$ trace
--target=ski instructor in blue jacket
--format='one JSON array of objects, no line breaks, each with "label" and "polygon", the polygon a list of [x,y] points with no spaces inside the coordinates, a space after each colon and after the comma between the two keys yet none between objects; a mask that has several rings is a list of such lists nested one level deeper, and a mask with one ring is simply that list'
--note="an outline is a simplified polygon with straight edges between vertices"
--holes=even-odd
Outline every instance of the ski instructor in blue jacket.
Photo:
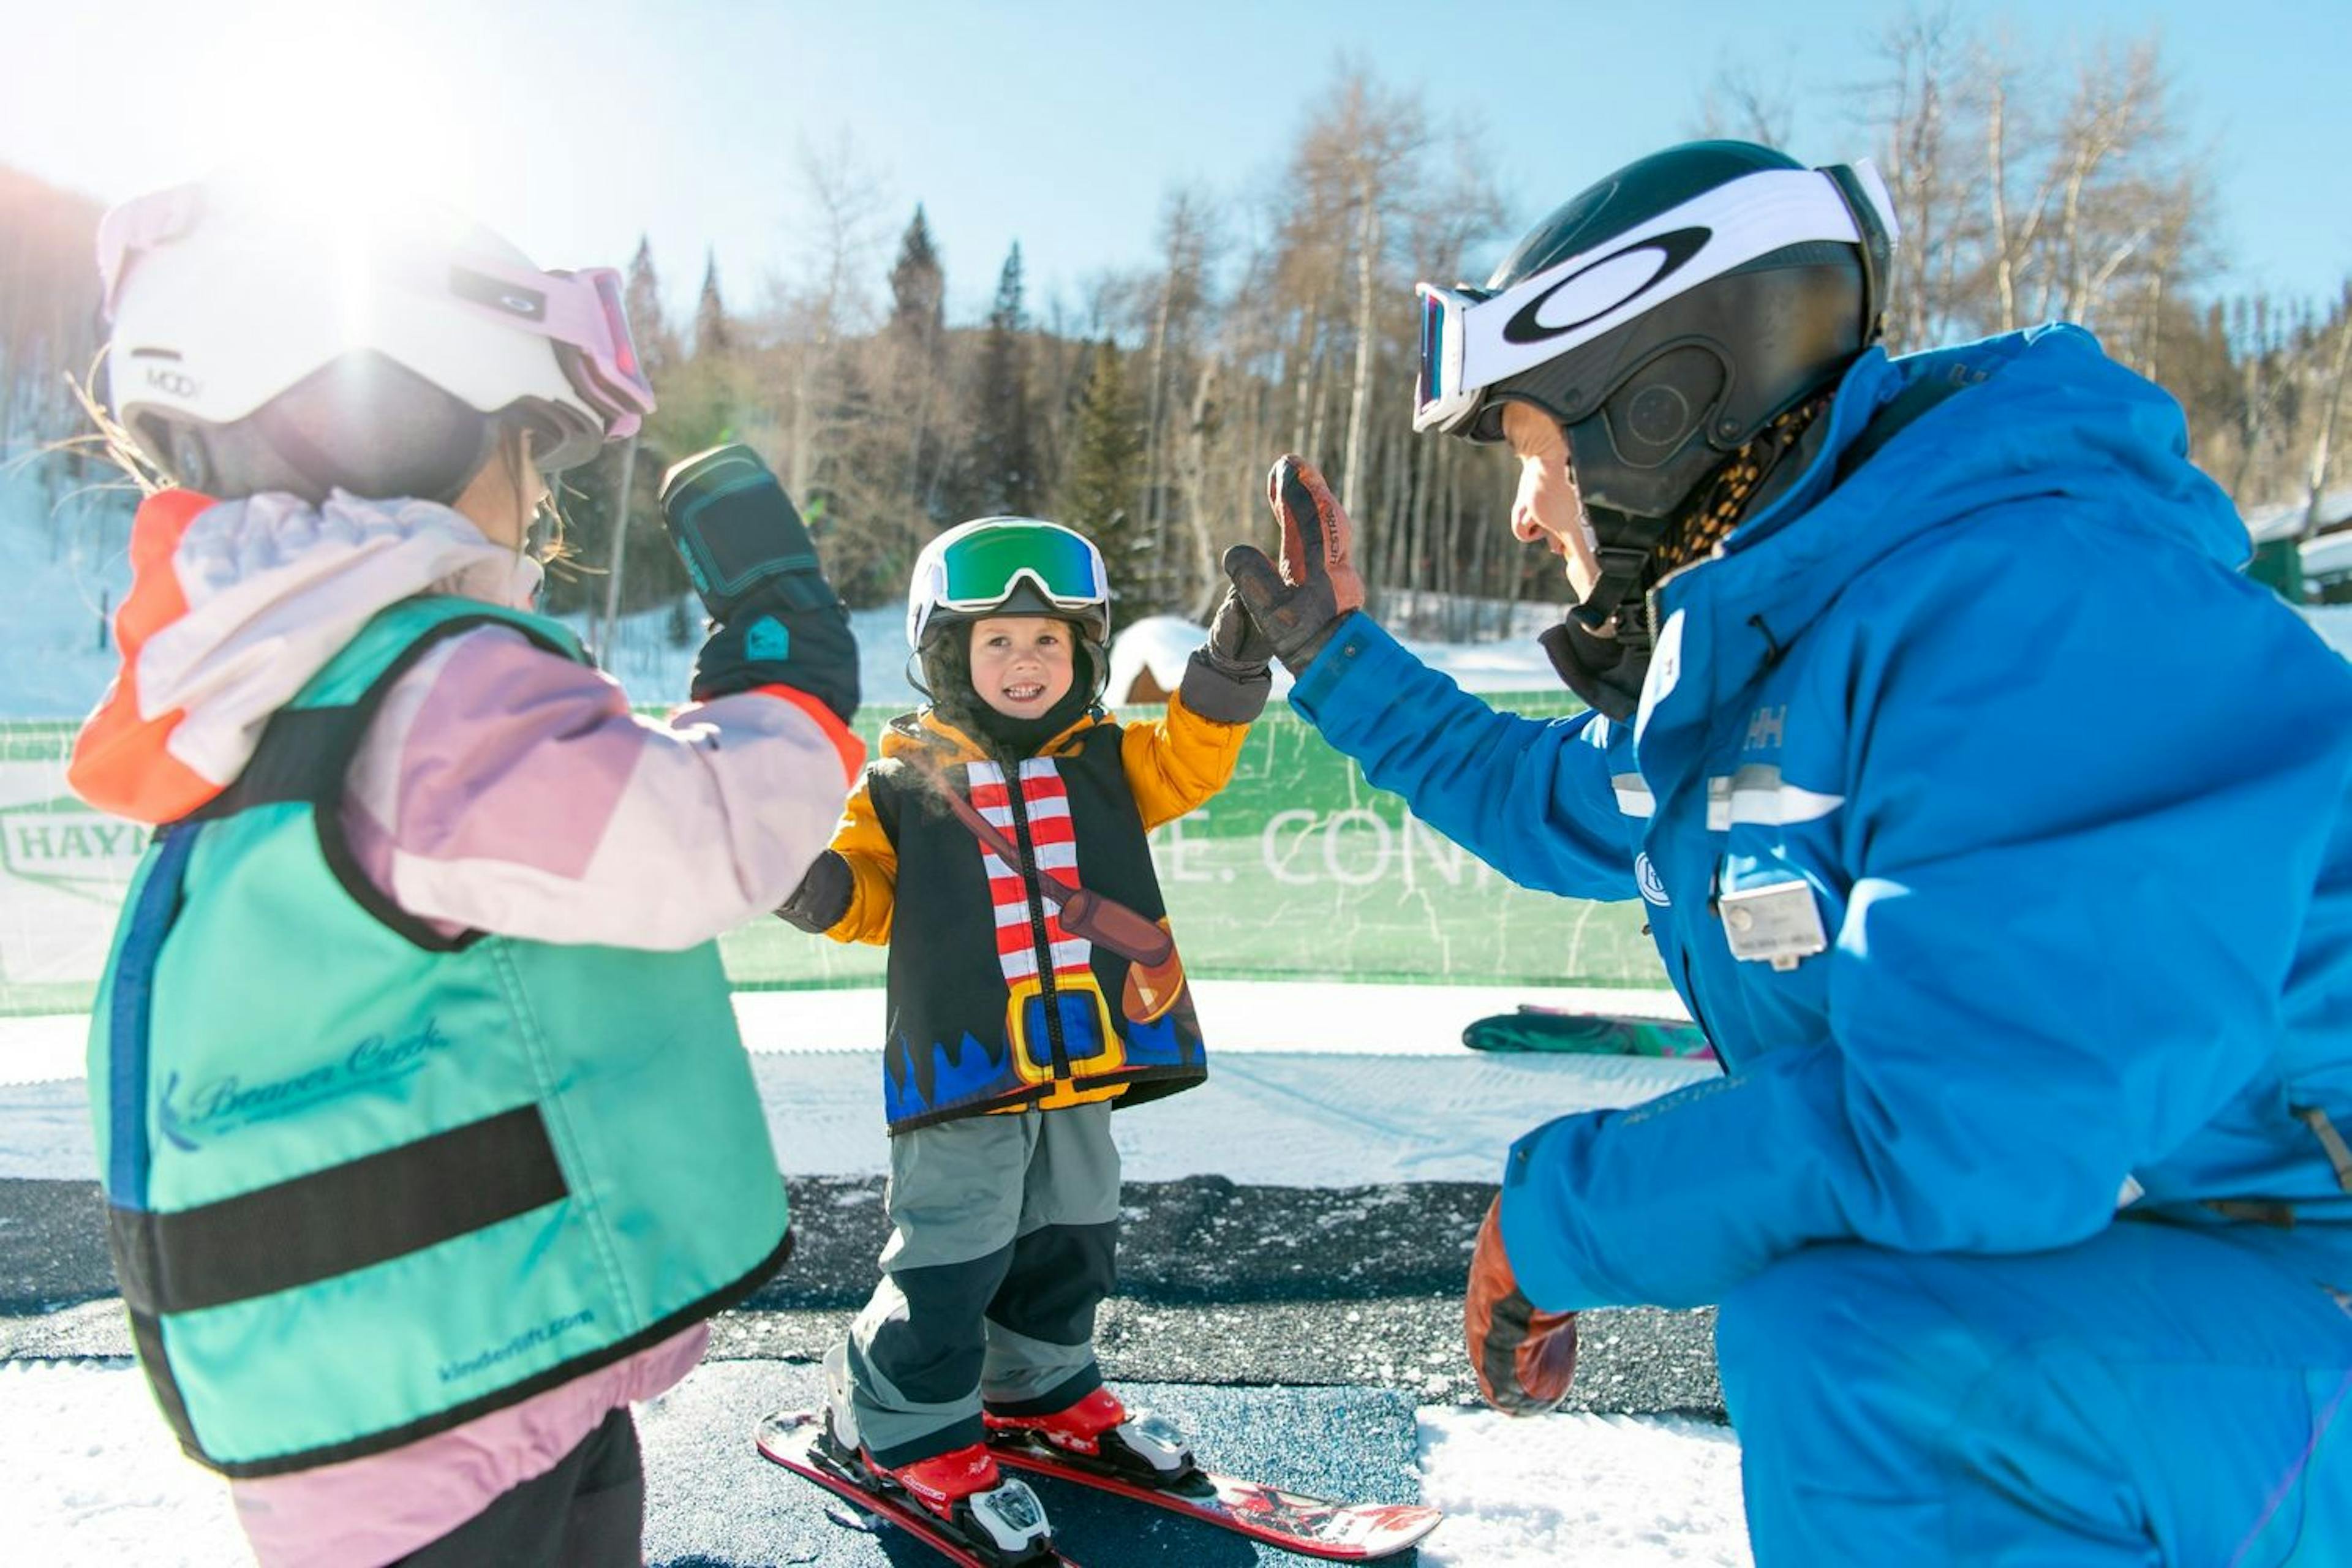
[{"label": "ski instructor in blue jacket", "polygon": [[1719,1303],[1718,1353],[1759,1564],[2352,1563],[2352,668],[2237,567],[2249,543],[2223,491],[2189,463],[2179,406],[2064,324],[1894,360],[1874,346],[1894,238],[1889,203],[1867,164],[1811,171],[1759,146],[1703,142],[1645,157],[1574,197],[1528,236],[1485,289],[1424,287],[1417,427],[1509,444],[1524,467],[1511,528],[1559,554],[1579,603],[1545,644],[1591,713],[1550,722],[1496,713],[1419,663],[1363,614],[1346,516],[1310,467],[1286,457],[1271,479],[1284,562],[1237,547],[1225,565],[1297,679],[1292,702],[1370,778],[1516,882],[1583,899],[1643,899],[1670,979],[1717,1046],[1728,1075],[1630,1110],[1563,1116],[1517,1142],[1475,1253],[1467,1319],[1481,1387],[1506,1410],[1547,1410],[1566,1394],[1580,1309]]}]

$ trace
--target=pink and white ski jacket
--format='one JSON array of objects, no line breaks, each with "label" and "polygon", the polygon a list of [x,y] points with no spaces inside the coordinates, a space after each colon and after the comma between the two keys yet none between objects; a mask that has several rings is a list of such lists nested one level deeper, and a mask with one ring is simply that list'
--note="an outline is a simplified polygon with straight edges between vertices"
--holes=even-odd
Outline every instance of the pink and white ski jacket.
[{"label": "pink and white ski jacket", "polygon": [[[476,928],[549,942],[678,950],[709,939],[781,905],[829,839],[865,751],[829,710],[798,692],[772,687],[685,708],[664,722],[634,714],[614,680],[498,626],[460,634],[433,648],[388,691],[348,774],[343,821],[367,876],[403,909],[449,931]],[[146,822],[176,821],[236,778],[268,721],[380,608],[417,594],[449,594],[527,608],[540,584],[539,564],[488,540],[455,510],[422,501],[375,502],[337,494],[320,509],[279,494],[225,503],[171,490],[145,502],[132,528],[133,586],[116,619],[123,667],[78,739],[68,781],[94,806]],[[618,1406],[663,1393],[692,1370],[708,1339],[700,1324],[646,1352],[484,1417],[394,1451],[280,1477],[232,1483],[239,1516],[264,1568],[362,1568],[394,1560],[448,1532],[512,1488],[546,1472]]]}]

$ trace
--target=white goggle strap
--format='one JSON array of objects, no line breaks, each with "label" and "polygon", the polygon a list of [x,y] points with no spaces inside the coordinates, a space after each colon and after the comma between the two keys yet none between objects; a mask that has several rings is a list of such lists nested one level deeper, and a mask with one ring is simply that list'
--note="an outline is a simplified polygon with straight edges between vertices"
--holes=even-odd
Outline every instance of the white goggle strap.
[{"label": "white goggle strap", "polygon": [[[1869,247],[1839,180],[1811,169],[1755,173],[1716,188],[1593,248],[1565,259],[1462,311],[1457,388],[1444,399],[1473,398],[1495,384],[1591,342],[1659,305],[1767,254],[1813,240]],[[1896,227],[1884,184],[1867,160],[1851,165],[1856,188],[1870,204],[1891,245]]]},{"label": "white goggle strap", "polygon": [[1025,577],[1035,588],[1041,597],[1057,608],[1071,609],[1084,608],[1108,602],[1109,589],[1099,563],[1095,569],[1095,592],[1080,598],[1055,594],[1034,569],[1024,567],[1016,570],[1001,594],[985,599],[960,600],[944,596],[944,563],[934,563],[927,574],[940,585],[925,596],[908,613],[908,637],[910,646],[919,647],[922,634],[935,610],[964,612],[1002,603]]},{"label": "white goggle strap", "polygon": [[184,236],[201,222],[205,213],[204,190],[200,184],[189,184],[138,197],[110,209],[101,219],[97,237],[98,259],[101,277],[101,311],[111,321],[125,276],[140,253]]},{"label": "white goggle strap", "polygon": [[923,633],[932,612],[938,605],[939,592],[943,584],[943,568],[934,550],[928,545],[918,561],[915,572],[917,582],[910,589],[907,627],[908,639],[910,649],[920,649]]}]

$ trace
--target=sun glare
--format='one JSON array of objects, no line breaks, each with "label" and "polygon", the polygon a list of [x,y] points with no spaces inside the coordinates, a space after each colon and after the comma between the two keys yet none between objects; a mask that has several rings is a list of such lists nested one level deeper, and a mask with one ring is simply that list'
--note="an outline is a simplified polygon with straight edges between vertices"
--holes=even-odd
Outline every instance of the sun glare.
[{"label": "sun glare", "polygon": [[415,28],[353,6],[257,7],[225,29],[215,47],[224,68],[196,79],[237,82],[240,90],[208,96],[208,126],[187,150],[200,164],[192,174],[231,169],[332,207],[363,204],[370,191],[392,186],[439,198],[463,210],[476,210],[486,177],[482,158],[466,156],[471,138],[460,62],[431,48]]}]

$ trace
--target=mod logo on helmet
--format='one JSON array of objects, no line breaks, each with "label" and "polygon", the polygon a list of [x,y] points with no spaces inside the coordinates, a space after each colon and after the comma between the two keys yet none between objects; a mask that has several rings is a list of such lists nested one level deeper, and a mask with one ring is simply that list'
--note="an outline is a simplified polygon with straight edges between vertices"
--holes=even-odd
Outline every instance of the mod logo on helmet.
[{"label": "mod logo on helmet", "polygon": [[1527,302],[1502,329],[1503,340],[1517,345],[1539,342],[1573,331],[1637,301],[1685,266],[1713,237],[1713,230],[1703,226],[1682,228],[1644,239],[1597,259],[1563,278]]},{"label": "mod logo on helmet", "polygon": [[194,399],[201,395],[202,384],[197,379],[183,371],[167,367],[152,365],[147,368],[145,378],[148,387],[167,396],[182,399]]}]

